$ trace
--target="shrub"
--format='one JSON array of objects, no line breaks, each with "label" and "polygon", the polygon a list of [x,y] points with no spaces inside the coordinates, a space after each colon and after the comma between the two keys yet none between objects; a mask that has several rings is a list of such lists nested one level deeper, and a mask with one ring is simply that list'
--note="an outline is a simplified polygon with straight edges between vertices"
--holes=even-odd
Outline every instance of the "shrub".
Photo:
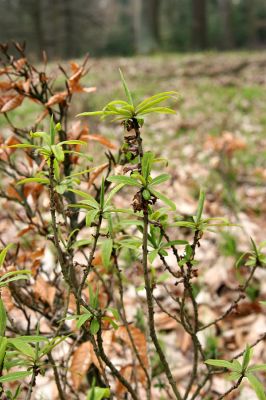
[{"label": "shrub", "polygon": [[[158,93],[135,105],[122,72],[121,79],[127,100],[112,100],[102,110],[80,114],[80,116],[98,116],[122,122],[124,129],[123,143],[117,153],[105,152],[107,163],[91,167],[92,156],[86,154],[86,144],[90,136],[85,128],[80,129],[69,137],[67,133],[68,108],[73,92],[84,91],[78,80],[85,74],[86,59],[82,66],[72,65],[74,73],[71,77],[61,68],[66,78],[66,91],[54,93],[44,72],[40,72],[26,60],[23,47],[17,44],[17,48],[22,57],[15,62],[9,55],[5,45],[2,50],[9,63],[3,67],[3,72],[9,80],[1,86],[12,92],[1,108],[15,134],[2,146],[1,163],[6,190],[2,187],[1,196],[11,205],[8,216],[19,230],[20,243],[8,245],[0,253],[0,263],[4,272],[0,279],[1,296],[0,305],[0,359],[1,375],[0,380],[2,395],[9,399],[22,397],[30,400],[40,375],[50,376],[55,381],[59,399],[80,398],[86,393],[87,399],[122,398],[142,399],[147,398],[205,399],[212,395],[212,378],[214,373],[229,371],[234,384],[216,398],[222,399],[239,387],[246,378],[260,399],[265,399],[264,389],[256,374],[266,370],[266,365],[250,365],[252,349],[265,335],[259,338],[231,360],[217,359],[216,342],[210,338],[205,348],[198,336],[212,326],[216,326],[235,310],[245,295],[256,270],[265,264],[264,243],[258,246],[252,241],[252,250],[240,257],[236,267],[249,269],[249,273],[236,298],[220,316],[206,324],[202,322],[197,301],[200,267],[196,255],[205,232],[231,225],[226,219],[204,217],[205,192],[200,191],[196,214],[185,219],[176,215],[176,204],[159,188],[171,177],[166,173],[157,173],[167,162],[159,155],[144,148],[142,130],[147,115],[157,113],[173,114],[174,110],[161,104],[179,96],[173,91]],[[181,388],[174,375],[175,365],[181,367],[177,360],[169,360],[168,349],[157,332],[155,320],[158,310],[180,326],[192,342],[191,371]],[[27,97],[44,106],[43,117],[50,114],[50,123],[48,132],[36,129],[42,119],[38,119],[30,134],[14,127],[7,114],[18,102]],[[126,301],[131,286],[135,289],[136,315],[129,317]],[[174,304],[174,311],[166,309],[155,291],[161,287]],[[91,136],[109,149],[114,147],[107,139],[98,135]],[[43,254],[53,248],[53,261],[42,263]],[[117,359],[123,349],[124,361],[120,366]],[[237,360],[243,355],[242,364]],[[11,382],[21,382],[14,386]]]}]

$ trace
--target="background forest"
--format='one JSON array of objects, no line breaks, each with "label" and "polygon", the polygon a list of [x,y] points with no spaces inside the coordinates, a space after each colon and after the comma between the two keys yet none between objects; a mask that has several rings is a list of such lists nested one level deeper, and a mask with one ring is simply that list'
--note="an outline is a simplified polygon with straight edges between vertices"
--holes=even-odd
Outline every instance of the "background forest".
[{"label": "background forest", "polygon": [[40,49],[46,49],[49,57],[58,58],[78,57],[89,51],[93,55],[131,55],[137,53],[148,53],[154,51],[187,51],[205,49],[216,49],[220,50],[231,49],[258,48],[266,45],[266,5],[265,0],[133,0],[0,0],[0,35],[1,41],[24,38],[28,43],[28,48],[36,57],[40,57]]}]

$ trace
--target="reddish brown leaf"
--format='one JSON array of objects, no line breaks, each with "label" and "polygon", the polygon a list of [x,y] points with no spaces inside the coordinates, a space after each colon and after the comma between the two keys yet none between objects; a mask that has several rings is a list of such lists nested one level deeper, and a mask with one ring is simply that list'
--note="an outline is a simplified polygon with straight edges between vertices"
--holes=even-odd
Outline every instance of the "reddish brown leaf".
[{"label": "reddish brown leaf", "polygon": [[13,83],[9,81],[1,81],[0,84],[0,90],[4,91],[8,91],[8,90],[12,89],[13,85]]},{"label": "reddish brown leaf", "polygon": [[94,171],[90,176],[88,184],[88,188],[92,187],[91,186],[100,174],[108,167],[108,163],[104,163],[106,164],[103,164],[96,169]]},{"label": "reddish brown leaf", "polygon": [[15,66],[17,71],[21,70],[24,66],[27,60],[26,58],[21,58],[17,60],[14,63]]},{"label": "reddish brown leaf", "polygon": [[70,372],[73,384],[74,389],[78,390],[81,384],[86,373],[91,365],[94,364],[101,372],[101,367],[95,354],[91,342],[87,341],[87,342],[81,344],[74,352],[70,368]]},{"label": "reddish brown leaf", "polygon": [[[135,375],[136,380],[144,386],[146,382],[146,376],[143,370],[140,366],[132,366],[131,364],[123,367],[119,371],[122,376],[128,381],[132,381],[132,379]],[[127,391],[127,390],[120,381],[117,382],[116,391],[117,398],[120,399],[124,398],[123,396]]]},{"label": "reddish brown leaf", "polygon": [[11,197],[12,198],[16,199],[20,201],[22,201],[22,198],[21,197],[15,188],[11,183],[7,188],[6,191],[7,196]]},{"label": "reddish brown leaf", "polygon": [[[144,334],[141,330],[134,326],[133,325],[129,325],[129,329],[136,348],[143,363],[143,364],[146,368],[148,367],[147,346],[146,338]],[[117,329],[115,333],[115,337],[120,339],[124,342],[130,347],[132,348],[131,340],[130,339],[129,335],[125,326],[122,326]]]},{"label": "reddish brown leaf", "polygon": [[66,91],[62,91],[64,92],[60,92],[51,97],[45,105],[48,107],[50,107],[56,104],[59,104],[65,101],[68,95],[68,92]]},{"label": "reddish brown leaf", "polygon": [[88,137],[89,141],[92,140],[92,141],[96,141],[100,143],[106,147],[111,149],[115,149],[118,147],[113,144],[106,138],[98,134],[89,134]]},{"label": "reddish brown leaf", "polygon": [[18,232],[17,237],[21,237],[23,236],[30,231],[34,230],[35,226],[34,228],[34,225],[29,225],[29,226],[25,228]]},{"label": "reddish brown leaf", "polygon": [[16,95],[9,100],[2,106],[1,111],[3,113],[10,111],[20,106],[22,103],[24,99],[24,96],[22,95]]},{"label": "reddish brown leaf", "polygon": [[42,300],[44,303],[48,303],[52,309],[56,292],[56,288],[52,286],[40,276],[39,275],[33,287],[33,290],[35,298]]}]

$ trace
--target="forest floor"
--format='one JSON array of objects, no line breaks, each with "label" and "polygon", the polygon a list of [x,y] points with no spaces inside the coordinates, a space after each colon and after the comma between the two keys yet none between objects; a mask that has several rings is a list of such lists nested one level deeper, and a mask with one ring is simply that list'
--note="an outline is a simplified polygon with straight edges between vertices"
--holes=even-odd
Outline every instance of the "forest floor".
[{"label": "forest floor", "polygon": [[[141,100],[157,92],[172,90],[180,92],[180,100],[172,105],[177,115],[149,116],[143,130],[144,148],[170,160],[165,170],[172,175],[171,183],[164,185],[165,192],[176,202],[178,215],[186,216],[195,214],[200,186],[206,191],[205,215],[209,217],[225,217],[231,222],[238,225],[207,233],[203,238],[196,257],[199,262],[198,297],[200,316],[206,323],[224,312],[237,296],[237,290],[247,274],[247,268],[239,272],[235,266],[240,253],[250,251],[250,236],[257,244],[266,239],[266,82],[266,52],[250,53],[237,53],[180,55],[168,54],[148,57],[92,59],[90,72],[84,80],[87,86],[97,86],[97,92],[84,96],[78,103],[74,101],[71,112],[74,117],[78,112],[99,110],[110,100],[123,97],[118,68],[122,69],[135,100]],[[239,305],[238,309],[216,327],[212,327],[199,339],[211,348],[216,347],[220,358],[228,359],[244,349],[247,343],[253,344],[266,330],[265,310],[259,301],[266,300],[266,270],[257,269],[246,299]],[[174,366],[174,375],[181,385],[190,368],[192,355],[190,341],[176,323],[162,313],[157,320],[157,328],[165,345],[170,364]],[[123,135],[122,126],[87,118],[91,133],[102,134],[116,144],[121,144]],[[26,104],[9,114],[15,122],[24,125],[30,122],[34,107]],[[266,362],[266,343],[262,341],[254,348],[254,362]],[[241,394],[233,393],[230,399],[253,400],[254,396],[245,382]],[[216,393],[222,393],[230,383],[219,377],[213,379]],[[173,306],[166,297],[164,303],[170,311]],[[133,306],[129,297],[128,307]],[[91,150],[97,154],[97,146]]]}]

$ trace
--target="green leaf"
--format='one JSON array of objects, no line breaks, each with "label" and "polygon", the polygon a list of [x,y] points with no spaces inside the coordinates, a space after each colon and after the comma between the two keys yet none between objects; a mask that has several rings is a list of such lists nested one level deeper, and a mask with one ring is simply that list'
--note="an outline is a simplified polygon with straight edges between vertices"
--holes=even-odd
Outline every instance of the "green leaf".
[{"label": "green leaf", "polygon": [[93,111],[91,112],[85,112],[77,114],[76,118],[77,117],[90,116],[104,115],[103,114],[105,113],[102,111]]},{"label": "green leaf", "polygon": [[116,193],[123,188],[124,184],[125,183],[122,183],[118,185],[111,190],[107,196],[106,200],[105,201],[105,206],[109,204],[111,200]]},{"label": "green leaf", "polygon": [[111,312],[113,316],[116,320],[120,320],[120,318],[119,313],[117,309],[112,307],[108,307],[107,310],[107,311],[111,311]]},{"label": "green leaf", "polygon": [[86,145],[87,143],[87,142],[79,140],[65,140],[67,141],[62,141],[57,144],[60,145],[65,145],[63,144],[70,145],[75,144]]},{"label": "green leaf", "polygon": [[150,189],[150,190],[154,196],[155,196],[167,205],[174,211],[176,210],[176,206],[174,202],[173,202],[167,197],[161,193],[154,190],[155,189]]},{"label": "green leaf", "polygon": [[266,400],[266,397],[263,386],[261,383],[253,374],[249,373],[245,375],[254,390],[255,391],[257,396],[259,400]]},{"label": "green leaf", "polygon": [[252,348],[248,345],[247,344],[246,349],[243,356],[242,367],[242,371],[245,371],[249,363],[252,356]]},{"label": "green leaf", "polygon": [[149,184],[149,186],[153,186],[158,185],[170,179],[170,175],[168,174],[162,174],[158,176],[153,179],[152,180]]},{"label": "green leaf", "polygon": [[[6,273],[0,278],[0,282],[4,281],[11,276],[18,275],[32,274],[33,273],[29,270],[19,270],[15,271],[11,271],[7,273]],[[22,278],[26,279],[29,277],[24,277]]]},{"label": "green leaf", "polygon": [[30,135],[33,138],[42,138],[46,144],[50,145],[50,136],[45,132],[32,132],[31,130]]},{"label": "green leaf", "polygon": [[0,370],[2,370],[3,362],[5,357],[7,345],[7,338],[5,337],[0,337]]},{"label": "green leaf", "polygon": [[1,377],[0,378],[0,383],[2,383],[14,381],[25,378],[26,377],[31,375],[32,373],[32,371],[22,371],[20,372],[15,372],[9,373]]},{"label": "green leaf", "polygon": [[172,97],[168,95],[167,95],[165,96],[158,97],[158,98],[151,101],[147,102],[141,106],[139,105],[137,106],[136,111],[137,114],[141,114],[144,111],[149,108],[151,108],[155,105],[160,103]]},{"label": "green leaf", "polygon": [[97,210],[91,210],[86,213],[86,226],[89,227],[91,226],[92,222],[94,222],[95,219],[99,211]]},{"label": "green leaf", "polygon": [[241,376],[242,375],[238,372],[231,372],[226,378],[226,379],[236,381],[234,380],[238,380]]},{"label": "green leaf", "polygon": [[106,179],[110,182],[127,185],[141,187],[141,184],[135,179],[131,177],[120,175],[116,175],[118,176],[111,176]]},{"label": "green leaf", "polygon": [[121,79],[124,89],[126,95],[129,103],[133,106],[133,102],[132,97],[126,82],[125,80],[122,72],[120,68],[119,71]]},{"label": "green leaf", "polygon": [[158,249],[156,249],[151,251],[150,251],[148,255],[148,260],[149,258],[150,263],[154,263],[153,262],[156,258],[158,255]]},{"label": "green leaf", "polygon": [[266,371],[266,364],[258,364],[256,365],[255,365],[248,367],[247,372],[265,371]]},{"label": "green leaf", "polygon": [[140,109],[141,108],[154,101],[165,97],[173,97],[178,96],[178,92],[172,91],[169,91],[165,92],[161,92],[154,95],[148,98],[147,98],[137,105],[139,106],[136,107],[136,108],[137,113]]},{"label": "green leaf", "polygon": [[55,127],[53,115],[51,115],[50,122],[50,144],[53,145],[54,145],[55,141],[55,137],[56,129]]},{"label": "green leaf", "polygon": [[95,318],[93,318],[92,322],[91,320],[90,329],[90,333],[93,335],[97,334],[98,330],[99,332],[100,326],[98,320]]},{"label": "green leaf", "polygon": [[231,370],[233,369],[233,366],[231,362],[224,360],[209,359],[205,361],[206,364],[217,367],[224,368]]},{"label": "green leaf", "polygon": [[22,340],[21,341],[19,337],[17,338],[8,339],[8,343],[12,345],[21,353],[32,359],[35,359],[35,352],[33,348],[26,342]]},{"label": "green leaf", "polygon": [[110,398],[111,393],[109,388],[92,387],[89,391],[88,391],[86,400],[101,400],[105,398]]},{"label": "green leaf", "polygon": [[27,280],[29,277],[25,275],[18,275],[20,276],[15,276],[5,280],[1,282],[0,283],[0,287],[6,286],[8,283],[20,280]]},{"label": "green leaf", "polygon": [[241,263],[244,258],[248,253],[246,252],[247,253],[243,253],[238,259],[236,263],[236,268],[239,268],[241,264]]},{"label": "green leaf", "polygon": [[73,189],[69,189],[69,191],[74,193],[87,200],[87,203],[92,207],[98,209],[99,209],[99,205],[97,201],[89,194],[82,191]]},{"label": "green leaf", "polygon": [[188,243],[188,241],[184,240],[172,240],[174,241],[170,241],[166,243],[165,243],[160,247],[163,248],[168,248],[172,246],[179,245],[187,245]]},{"label": "green leaf", "polygon": [[91,314],[89,313],[85,313],[87,314],[84,314],[79,317],[76,325],[79,330],[83,324],[89,319],[91,318]]},{"label": "green leaf", "polygon": [[200,223],[199,222],[201,219],[204,205],[205,197],[205,192],[201,190],[200,191],[198,206],[196,216],[196,223]]},{"label": "green leaf", "polygon": [[49,184],[49,179],[47,178],[40,178],[36,177],[34,178],[26,178],[21,180],[16,183],[19,184],[23,184],[31,182],[34,182],[42,184]]},{"label": "green leaf", "polygon": [[23,336],[19,336],[19,339],[28,343],[38,343],[50,341],[49,340],[47,337],[36,335],[25,335]]},{"label": "green leaf", "polygon": [[0,299],[0,336],[4,336],[6,328],[7,318],[5,307],[3,302],[1,298]]},{"label": "green leaf", "polygon": [[58,162],[63,162],[64,160],[64,152],[61,146],[62,145],[56,144],[58,145],[53,145],[51,146],[53,153],[55,157]]},{"label": "green leaf", "polygon": [[242,370],[242,367],[239,361],[237,360],[233,360],[232,363],[232,367],[233,371],[237,372],[241,374]]},{"label": "green leaf", "polygon": [[109,267],[110,263],[111,256],[112,252],[113,244],[113,240],[111,239],[106,239],[102,244],[101,249],[103,266],[107,269]]},{"label": "green leaf", "polygon": [[101,185],[100,196],[100,206],[101,210],[103,210],[104,204],[105,187],[105,182],[103,177],[102,179]]},{"label": "green leaf", "polygon": [[152,113],[156,113],[171,114],[176,114],[176,111],[173,110],[169,108],[165,107],[152,107],[154,108],[149,108],[145,110],[138,114],[139,115],[144,115]]},{"label": "green leaf", "polygon": [[147,183],[148,183],[148,178],[150,174],[153,160],[154,159],[154,155],[151,151],[144,153],[141,163],[142,165],[142,175]]},{"label": "green leaf", "polygon": [[9,251],[9,249],[14,245],[12,244],[8,244],[0,253],[0,268],[3,265],[4,261],[8,251]]}]

